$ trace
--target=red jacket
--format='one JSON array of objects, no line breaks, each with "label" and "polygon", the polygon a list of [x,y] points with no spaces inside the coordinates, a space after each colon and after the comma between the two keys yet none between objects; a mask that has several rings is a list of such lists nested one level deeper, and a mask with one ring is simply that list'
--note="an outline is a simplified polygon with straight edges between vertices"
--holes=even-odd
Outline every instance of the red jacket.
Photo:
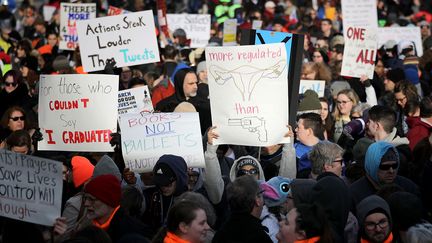
[{"label": "red jacket", "polygon": [[418,117],[408,117],[406,121],[409,128],[407,135],[408,140],[410,141],[409,146],[411,150],[412,151],[413,151],[415,146],[418,142],[424,138],[429,136],[432,130],[432,125],[422,120],[422,118]]}]

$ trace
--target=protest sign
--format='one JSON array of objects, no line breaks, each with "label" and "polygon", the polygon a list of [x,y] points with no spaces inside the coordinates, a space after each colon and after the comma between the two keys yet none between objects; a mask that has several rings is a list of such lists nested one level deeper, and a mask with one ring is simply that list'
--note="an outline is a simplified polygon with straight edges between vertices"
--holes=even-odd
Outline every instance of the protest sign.
[{"label": "protest sign", "polygon": [[110,5],[107,12],[107,16],[109,16],[120,15],[129,13],[129,11],[119,8],[115,7]]},{"label": "protest sign", "polygon": [[137,65],[141,64],[159,62],[159,53],[156,36],[154,21],[152,11],[150,10],[121,15],[111,16],[77,22],[81,55],[84,71],[88,72],[100,70],[103,70],[108,59],[114,59],[118,68],[119,67]]},{"label": "protest sign", "polygon": [[59,49],[70,50],[75,50],[78,43],[77,22],[90,19],[96,18],[96,3],[63,3],[62,1],[60,9],[60,36]]},{"label": "protest sign", "polygon": [[193,48],[204,47],[207,45],[210,38],[211,18],[209,14],[167,14],[166,16],[169,30],[173,32],[179,28],[183,29],[186,33],[188,39],[191,39],[190,47]]},{"label": "protest sign", "polygon": [[165,154],[173,154],[183,157],[187,163],[189,167],[205,167],[202,143],[202,139],[198,113],[193,112],[187,113],[169,113],[137,114],[128,114],[122,115],[120,122],[120,126],[122,133],[122,151],[125,165],[133,171],[140,172],[148,172],[152,170],[159,157]]},{"label": "protest sign", "polygon": [[148,86],[141,86],[141,87],[119,91],[118,96],[118,111],[119,115],[130,113],[153,112],[153,107]]},{"label": "protest sign", "polygon": [[53,16],[54,11],[55,13],[56,7],[54,6],[44,5],[43,8],[43,13],[44,21],[48,22],[52,20],[51,19]]},{"label": "protest sign", "polygon": [[60,162],[12,152],[4,149],[0,149],[0,216],[6,217],[27,222],[49,226],[53,226],[56,218],[61,217],[62,185],[63,181],[62,176],[62,163]]},{"label": "protest sign", "polygon": [[228,19],[224,21],[223,38],[223,45],[226,46],[233,46],[237,45],[236,37],[237,31],[237,19]]},{"label": "protest sign", "polygon": [[368,28],[378,28],[378,18],[377,13],[376,0],[342,0],[342,6],[343,26],[367,27]]},{"label": "protest sign", "polygon": [[263,22],[262,20],[253,20],[252,25],[252,29],[259,30],[261,29]]},{"label": "protest sign", "polygon": [[286,126],[288,122],[288,83],[286,46],[283,42],[275,44],[229,47],[206,47],[206,56],[212,116],[212,124],[216,126],[219,138],[214,141],[215,144],[232,144],[258,146],[267,146],[290,141],[283,137],[286,132]]},{"label": "protest sign", "polygon": [[373,79],[374,68],[377,52],[377,28],[365,28],[361,27],[345,26],[344,32],[345,46],[343,56],[341,75],[345,76],[354,77],[360,78],[362,75],[366,75],[369,79]]},{"label": "protest sign", "polygon": [[91,74],[77,75],[42,75],[40,79],[39,94],[39,124],[44,139],[38,143],[38,150],[82,151],[113,151],[113,148],[109,145],[110,134],[116,132],[118,111],[118,76],[114,75]]},{"label": "protest sign", "polygon": [[311,90],[315,91],[318,95],[320,97],[324,97],[325,85],[325,81],[323,80],[300,80],[300,83],[299,94],[303,94],[306,90]]},{"label": "protest sign", "polygon": [[383,45],[389,40],[393,40],[397,43],[404,40],[411,41],[415,44],[415,48],[416,50],[417,56],[422,56],[423,54],[423,49],[421,35],[420,27],[385,27],[383,28],[378,28],[378,48],[379,48]]}]

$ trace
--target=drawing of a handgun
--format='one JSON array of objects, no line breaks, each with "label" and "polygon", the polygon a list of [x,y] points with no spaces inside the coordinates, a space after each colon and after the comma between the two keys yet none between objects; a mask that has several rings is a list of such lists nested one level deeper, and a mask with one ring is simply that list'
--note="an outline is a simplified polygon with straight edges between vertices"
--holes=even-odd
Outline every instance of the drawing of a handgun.
[{"label": "drawing of a handgun", "polygon": [[267,131],[265,125],[265,119],[254,116],[251,116],[253,117],[247,117],[241,118],[235,119],[237,118],[232,118],[228,119],[228,125],[231,126],[242,126],[242,128],[247,129],[248,129],[249,132],[258,133],[258,140],[262,142],[267,142]]}]

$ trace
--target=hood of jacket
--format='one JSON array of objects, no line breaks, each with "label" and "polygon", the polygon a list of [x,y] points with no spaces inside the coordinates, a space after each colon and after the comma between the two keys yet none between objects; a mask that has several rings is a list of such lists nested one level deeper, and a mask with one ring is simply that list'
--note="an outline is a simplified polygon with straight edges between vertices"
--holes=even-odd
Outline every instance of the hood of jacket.
[{"label": "hood of jacket", "polygon": [[257,179],[265,181],[264,172],[259,161],[255,158],[251,156],[247,155],[248,156],[243,156],[235,160],[231,168],[230,173],[230,178],[231,182],[235,180],[237,176],[237,173],[239,169],[239,163],[244,160],[246,159],[250,159],[256,162],[256,166],[259,171],[259,178]]}]

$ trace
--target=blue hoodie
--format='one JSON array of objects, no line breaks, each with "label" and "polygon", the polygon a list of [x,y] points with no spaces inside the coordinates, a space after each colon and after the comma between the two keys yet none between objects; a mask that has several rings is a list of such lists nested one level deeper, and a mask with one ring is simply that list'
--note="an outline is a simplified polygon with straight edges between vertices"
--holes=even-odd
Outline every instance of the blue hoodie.
[{"label": "blue hoodie", "polygon": [[163,163],[167,165],[172,169],[176,176],[176,190],[174,193],[175,196],[177,196],[188,190],[187,183],[188,179],[187,170],[187,165],[185,161],[182,157],[174,155],[168,154],[164,154],[166,155],[161,156],[155,165],[155,166],[160,163]]},{"label": "blue hoodie", "polygon": [[[391,144],[387,142],[382,141],[378,141],[370,145],[366,153],[365,160],[365,170],[368,175],[377,183],[379,182],[378,177],[378,173],[379,165],[381,164],[381,160],[383,156],[389,149],[393,149],[397,156],[398,159],[399,157],[398,153],[395,147]],[[397,162],[399,166],[399,159]]]}]

